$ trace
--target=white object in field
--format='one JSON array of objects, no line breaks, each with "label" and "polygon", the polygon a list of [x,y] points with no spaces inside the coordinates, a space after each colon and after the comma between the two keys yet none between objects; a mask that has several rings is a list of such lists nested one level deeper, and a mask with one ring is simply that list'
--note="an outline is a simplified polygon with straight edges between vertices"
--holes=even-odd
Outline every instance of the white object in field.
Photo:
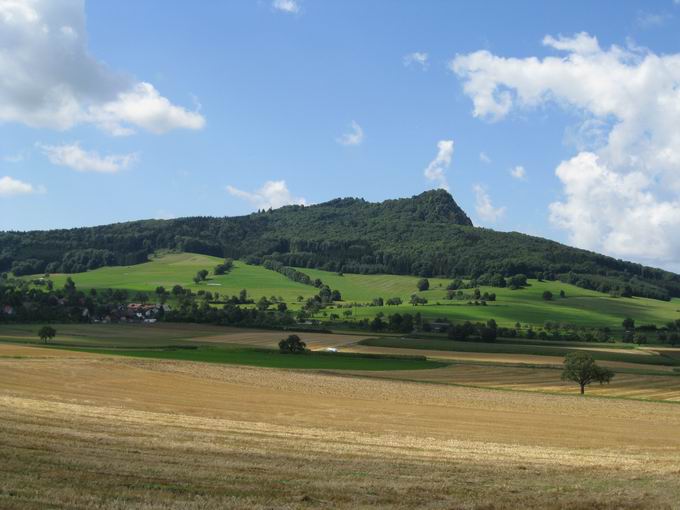
[{"label": "white object in field", "polygon": [[219,283],[208,283],[208,286],[220,286],[223,284]]}]

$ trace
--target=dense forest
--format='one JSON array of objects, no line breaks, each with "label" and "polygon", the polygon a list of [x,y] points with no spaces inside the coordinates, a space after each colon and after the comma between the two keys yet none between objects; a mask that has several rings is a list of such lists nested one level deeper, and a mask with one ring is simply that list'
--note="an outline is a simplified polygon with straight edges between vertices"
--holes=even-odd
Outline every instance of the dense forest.
[{"label": "dense forest", "polygon": [[0,272],[12,272],[16,275],[58,272],[80,272],[107,265],[130,265],[146,261],[149,254],[161,248],[246,260],[255,263],[274,261],[286,266],[316,268],[347,273],[385,273],[458,278],[485,278],[489,275],[541,277],[562,280],[587,288],[624,295],[635,295],[663,299],[680,296],[680,275],[571,247],[541,238],[513,232],[505,233],[476,227],[445,190],[434,190],[409,198],[373,203],[353,198],[338,199],[312,206],[289,206],[232,218],[194,217],[169,220],[148,220],[94,227],[63,230],[0,233]]}]

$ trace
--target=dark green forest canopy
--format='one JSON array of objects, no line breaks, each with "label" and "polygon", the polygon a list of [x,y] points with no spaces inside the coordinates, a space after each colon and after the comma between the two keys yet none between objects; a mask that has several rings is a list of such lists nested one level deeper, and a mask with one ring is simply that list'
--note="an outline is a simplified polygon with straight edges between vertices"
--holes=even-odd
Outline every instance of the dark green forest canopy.
[{"label": "dark green forest canopy", "polygon": [[287,266],[320,268],[325,270],[361,273],[383,273],[454,277],[479,277],[486,274],[516,275],[562,280],[596,290],[664,299],[680,295],[680,276],[666,271],[616,259],[541,238],[514,232],[507,233],[474,227],[469,218],[445,190],[434,190],[409,198],[373,203],[354,198],[337,199],[313,206],[290,206],[233,218],[195,217],[166,220],[148,220],[94,227],[61,230],[0,233],[0,271],[11,271],[18,275],[52,272],[79,272],[107,265],[129,265],[146,261],[149,254],[161,249],[185,251],[262,263],[265,259],[276,260]]}]

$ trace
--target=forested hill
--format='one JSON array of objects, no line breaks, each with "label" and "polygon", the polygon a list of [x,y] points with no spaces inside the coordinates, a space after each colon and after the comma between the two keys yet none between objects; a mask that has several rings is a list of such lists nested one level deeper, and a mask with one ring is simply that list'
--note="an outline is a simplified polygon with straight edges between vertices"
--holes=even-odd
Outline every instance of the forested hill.
[{"label": "forested hill", "polygon": [[345,198],[311,206],[290,206],[233,218],[194,217],[169,220],[147,220],[96,227],[62,230],[0,233],[0,271],[10,271],[18,275],[48,272],[79,272],[105,265],[128,265],[143,262],[156,250],[167,249],[244,259],[254,263],[273,258],[288,266],[311,267],[344,272],[409,274],[426,276],[475,277],[483,281],[499,274],[505,276],[524,274],[530,277],[557,278],[585,287],[628,296],[632,294],[663,299],[680,295],[680,276],[666,271],[619,260],[540,238],[517,233],[505,233],[474,227],[470,219],[447,192],[435,189],[410,198],[373,203],[361,199]]}]

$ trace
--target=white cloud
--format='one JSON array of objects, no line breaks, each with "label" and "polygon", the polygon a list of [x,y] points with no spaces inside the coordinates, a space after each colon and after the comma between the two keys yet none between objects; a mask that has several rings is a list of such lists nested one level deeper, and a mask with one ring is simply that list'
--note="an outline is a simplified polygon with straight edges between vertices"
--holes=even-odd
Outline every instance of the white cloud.
[{"label": "white cloud", "polygon": [[[0,177],[0,197],[8,197],[18,195],[34,193],[38,191],[33,185],[12,178],[8,176]],[[0,16],[3,15],[0,4]]]},{"label": "white cloud", "polygon": [[510,170],[510,175],[514,178],[518,180],[526,180],[526,172],[524,167],[520,165],[516,166]]},{"label": "white cloud", "polygon": [[647,29],[658,27],[662,26],[672,19],[672,15],[665,13],[656,13],[643,11],[639,11],[636,17],[636,23],[640,28]]},{"label": "white cloud", "polygon": [[84,2],[67,0],[0,0],[0,122],[18,122],[32,127],[64,130],[80,124],[93,124],[114,134],[129,134],[139,127],[158,134],[176,128],[199,129],[203,127],[205,120],[199,113],[174,105],[150,84],[136,81],[130,77],[113,71],[90,55],[87,49]]},{"label": "white cloud", "polygon": [[364,138],[364,132],[360,125],[356,121],[352,121],[350,125],[351,131],[342,135],[338,139],[337,137],[337,142],[343,145],[350,146],[354,146],[359,145],[363,142]]},{"label": "white cloud", "polygon": [[477,184],[473,188],[475,195],[475,206],[477,215],[483,220],[487,222],[495,222],[505,214],[506,208],[502,207],[497,208],[493,206],[491,199],[485,188],[481,185]]},{"label": "white cloud", "polygon": [[136,154],[113,155],[101,156],[96,151],[86,151],[81,148],[78,142],[56,146],[37,144],[47,156],[52,163],[56,165],[69,167],[78,171],[85,172],[114,173],[126,168],[138,159]]},{"label": "white cloud", "polygon": [[438,151],[437,156],[432,160],[424,171],[425,177],[430,181],[436,183],[438,188],[449,190],[449,186],[445,174],[446,169],[450,166],[453,153],[454,145],[453,140],[442,140],[437,143]]},{"label": "white cloud", "polygon": [[300,11],[300,7],[299,3],[295,0],[273,0],[272,7],[277,10],[289,13],[296,13]]},{"label": "white cloud", "polygon": [[259,209],[275,209],[287,205],[297,204],[298,205],[306,205],[306,200],[303,198],[294,197],[289,190],[284,180],[278,181],[268,181],[259,189],[254,192],[249,192],[241,190],[232,186],[227,186],[227,190],[231,195],[248,201]]},{"label": "white cloud", "polygon": [[480,161],[486,164],[490,164],[492,161],[490,157],[484,152],[480,152],[479,157]]},{"label": "white cloud", "polygon": [[546,36],[543,43],[567,54],[553,57],[504,58],[482,51],[457,56],[449,65],[463,80],[465,93],[473,100],[475,116],[495,120],[503,119],[513,110],[526,110],[553,103],[576,114],[581,124],[576,135],[578,153],[558,166],[556,174],[564,189],[564,199],[551,206],[551,221],[569,232],[571,241],[578,246],[620,256],[631,256],[659,263],[672,263],[680,258],[680,238],[677,234],[680,215],[680,124],[680,54],[658,55],[646,50],[614,46],[602,50],[595,37],[582,33],[571,38]]},{"label": "white cloud", "polygon": [[429,63],[428,61],[429,57],[427,52],[413,52],[408,54],[403,57],[403,64],[407,67],[414,65],[418,65],[423,69],[427,69]]}]

